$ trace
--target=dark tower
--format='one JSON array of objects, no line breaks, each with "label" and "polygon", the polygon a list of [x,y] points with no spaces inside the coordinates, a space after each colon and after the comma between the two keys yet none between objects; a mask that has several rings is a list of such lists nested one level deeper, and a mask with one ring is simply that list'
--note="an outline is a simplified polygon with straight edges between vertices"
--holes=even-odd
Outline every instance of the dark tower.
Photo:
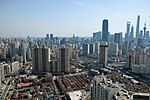
[{"label": "dark tower", "polygon": [[104,19],[103,21],[102,30],[102,41],[104,41],[108,42],[108,34],[109,36],[108,29],[108,20]]},{"label": "dark tower", "polygon": [[122,43],[122,32],[118,33],[115,33],[114,38],[114,42],[119,44],[120,46]]}]

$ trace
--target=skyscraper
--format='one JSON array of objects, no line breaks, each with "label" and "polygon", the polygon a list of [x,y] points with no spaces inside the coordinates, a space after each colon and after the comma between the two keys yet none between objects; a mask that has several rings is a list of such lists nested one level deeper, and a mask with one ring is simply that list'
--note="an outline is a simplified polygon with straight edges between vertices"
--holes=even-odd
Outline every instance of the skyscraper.
[{"label": "skyscraper", "polygon": [[83,55],[86,56],[89,54],[89,44],[83,44]]},{"label": "skyscraper", "polygon": [[109,36],[108,29],[108,20],[104,19],[103,21],[102,30],[102,41],[104,41],[108,42],[108,34]]},{"label": "skyscraper", "polygon": [[72,60],[72,45],[70,44],[65,44],[65,47],[69,48],[69,58],[70,56],[69,60]]},{"label": "skyscraper", "polygon": [[108,45],[106,43],[102,43],[100,46],[99,60],[99,63],[103,65],[103,67],[106,67],[108,63]]},{"label": "skyscraper", "polygon": [[95,54],[99,54],[100,42],[96,42],[95,45]]},{"label": "skyscraper", "polygon": [[134,31],[134,27],[132,25],[131,29],[130,36],[129,40],[130,38],[130,42],[133,42],[134,36],[133,37]]},{"label": "skyscraper", "polygon": [[96,41],[100,41],[101,39],[101,31],[97,32],[94,32],[93,35],[93,40]]},{"label": "skyscraper", "polygon": [[49,34],[46,34],[46,40],[49,41]]},{"label": "skyscraper", "polygon": [[91,90],[91,100],[113,100],[114,94],[116,93],[121,89],[118,84],[114,84],[111,79],[106,78],[106,76],[102,75],[98,76],[95,76],[92,83]]},{"label": "skyscraper", "polygon": [[127,28],[125,36],[125,42],[129,42],[130,30],[130,22],[127,22]]},{"label": "skyscraper", "polygon": [[2,63],[0,63],[0,85],[3,83],[1,82],[5,80],[4,68],[4,64]]},{"label": "skyscraper", "polygon": [[53,34],[50,34],[50,40],[53,41]]},{"label": "skyscraper", "polygon": [[20,56],[21,56],[23,57],[23,61],[25,64],[27,59],[26,58],[27,54],[26,56],[27,51],[27,47],[26,49],[27,45],[23,42],[22,43],[21,42],[19,46]]},{"label": "skyscraper", "polygon": [[140,35],[140,28],[139,30],[140,24],[140,15],[138,15],[137,20],[136,33],[136,39],[138,39]]},{"label": "skyscraper", "polygon": [[93,54],[95,51],[95,44],[91,43],[90,45],[89,43],[89,54]]},{"label": "skyscraper", "polygon": [[[143,38],[143,30],[140,30],[139,38]],[[138,39],[137,38],[137,40],[138,40]]]},{"label": "skyscraper", "polygon": [[118,44],[116,43],[109,42],[108,45],[109,46],[108,51],[108,56],[110,57],[114,57],[118,56]]},{"label": "skyscraper", "polygon": [[118,33],[115,33],[114,38],[114,42],[119,44],[120,46],[122,43],[122,32]]},{"label": "skyscraper", "polygon": [[99,85],[102,80],[102,78],[97,76],[95,76],[92,83],[91,92],[91,100],[96,100],[101,99],[98,94],[101,94],[97,92],[99,91],[97,90],[100,90],[100,88],[98,88]]},{"label": "skyscraper", "polygon": [[60,66],[59,64],[60,68],[60,71],[63,72],[70,72],[70,54],[69,47],[61,47],[59,50],[59,62]]},{"label": "skyscraper", "polygon": [[150,39],[149,36],[149,31],[146,31],[146,40],[148,41]]},{"label": "skyscraper", "polygon": [[50,65],[49,67],[50,59],[50,48],[44,47],[46,46],[40,47],[39,48],[36,44],[35,46],[32,50],[32,57],[33,71],[36,72],[49,72],[50,70]]},{"label": "skyscraper", "polygon": [[31,58],[31,49],[29,48],[27,48],[27,59],[30,60],[31,60],[32,56]]}]

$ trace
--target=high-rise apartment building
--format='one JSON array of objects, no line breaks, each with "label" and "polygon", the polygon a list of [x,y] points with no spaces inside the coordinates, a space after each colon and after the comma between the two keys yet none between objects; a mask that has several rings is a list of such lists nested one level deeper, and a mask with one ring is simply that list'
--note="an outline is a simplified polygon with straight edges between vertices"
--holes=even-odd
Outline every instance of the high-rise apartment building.
[{"label": "high-rise apartment building", "polygon": [[70,44],[65,44],[65,47],[69,48],[69,56],[70,56],[69,60],[72,60],[72,45]]},{"label": "high-rise apartment building", "polygon": [[50,65],[49,67],[50,59],[50,48],[44,47],[46,46],[40,47],[39,47],[36,45],[32,50],[32,57],[33,71],[36,72],[49,72],[50,70]]},{"label": "high-rise apartment building", "polygon": [[7,54],[6,48],[2,47],[0,47],[0,59],[6,59],[6,52]]},{"label": "high-rise apartment building", "polygon": [[31,50],[30,48],[27,48],[27,59],[30,60],[32,59],[31,53],[32,55]]},{"label": "high-rise apartment building", "polygon": [[108,38],[109,34],[108,29],[108,20],[104,19],[103,21],[102,30],[102,41],[108,42]]},{"label": "high-rise apartment building", "polygon": [[82,46],[83,51],[83,55],[86,56],[89,54],[89,44],[83,44],[83,48]]},{"label": "high-rise apartment building", "polygon": [[59,62],[60,72],[70,72],[70,51],[69,47],[61,47],[59,50]]},{"label": "high-rise apartment building", "polygon": [[124,44],[123,42],[122,49],[122,54],[127,56],[128,55],[128,51],[131,50],[131,43],[125,42]]},{"label": "high-rise apartment building", "polygon": [[107,66],[108,62],[108,45],[106,43],[102,43],[100,46],[99,60],[99,63],[103,65],[103,67]]},{"label": "high-rise apartment building", "polygon": [[112,83],[112,80],[106,78],[106,76],[102,75],[100,76],[95,76],[92,83],[91,92],[91,100],[113,100],[114,94],[116,93],[121,89],[118,84],[116,84]]},{"label": "high-rise apartment building", "polygon": [[0,86],[3,80],[4,81],[5,78],[4,75],[5,77],[4,72],[4,64],[2,63],[0,63]]},{"label": "high-rise apartment building", "polygon": [[93,40],[96,41],[100,41],[101,39],[101,35],[102,35],[101,31],[97,32],[94,32],[93,35]]},{"label": "high-rise apartment building", "polygon": [[23,57],[23,61],[25,64],[27,59],[26,58],[27,51],[26,44],[25,43],[21,43],[20,47],[20,51],[21,55],[19,55]]},{"label": "high-rise apartment building", "polygon": [[95,52],[93,53],[98,54],[99,54],[100,42],[96,42],[95,45]]},{"label": "high-rise apartment building", "polygon": [[116,43],[110,43],[109,41],[108,46],[109,46],[108,51],[108,56],[110,57],[114,57],[118,56],[118,52],[119,52],[118,48],[118,44]]},{"label": "high-rise apartment building", "polygon": [[149,31],[146,31],[146,37],[145,35],[147,42],[150,38],[150,36]]},{"label": "high-rise apartment building", "polygon": [[90,45],[89,43],[89,54],[93,54],[95,51],[95,44],[91,43]]},{"label": "high-rise apartment building", "polygon": [[53,73],[57,73],[61,72],[59,64],[60,63],[56,60],[51,60],[50,63],[50,72]]},{"label": "high-rise apartment building", "polygon": [[149,66],[150,62],[150,54],[146,52],[144,52],[137,48],[134,49],[129,51],[129,56],[127,56],[127,58],[126,67],[132,69],[132,72],[140,74],[150,74],[150,70]]}]

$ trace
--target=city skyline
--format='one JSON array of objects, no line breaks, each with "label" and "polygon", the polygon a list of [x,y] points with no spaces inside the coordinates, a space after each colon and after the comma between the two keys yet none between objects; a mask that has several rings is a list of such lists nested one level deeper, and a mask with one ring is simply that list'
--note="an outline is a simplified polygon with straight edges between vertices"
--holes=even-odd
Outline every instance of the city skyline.
[{"label": "city skyline", "polygon": [[[109,23],[109,27],[108,31],[112,34],[120,32],[123,32],[123,36],[125,35],[126,29],[126,24],[128,21],[131,22],[131,26],[133,25],[135,30],[136,28],[137,20],[137,16],[140,15],[140,30],[143,30],[144,24],[146,19],[147,30],[149,30],[150,28],[150,22],[148,18],[150,18],[150,14],[147,13],[150,12],[149,5],[150,1],[146,0],[125,0],[127,1],[116,0],[115,2],[112,0],[107,1],[97,0],[93,1],[95,2],[88,0],[67,0],[63,1],[57,0],[59,1],[39,0],[31,0],[33,1],[27,0],[22,1],[18,0],[1,0],[0,3],[0,15],[1,13],[0,20],[0,33],[1,37],[26,37],[27,35],[35,37],[44,37],[46,33],[53,33],[55,37],[56,36],[66,36],[70,37],[74,34],[78,36],[92,36],[92,33],[96,31],[102,31],[102,23],[103,19],[108,19]],[[134,38],[136,34],[134,29]]]}]

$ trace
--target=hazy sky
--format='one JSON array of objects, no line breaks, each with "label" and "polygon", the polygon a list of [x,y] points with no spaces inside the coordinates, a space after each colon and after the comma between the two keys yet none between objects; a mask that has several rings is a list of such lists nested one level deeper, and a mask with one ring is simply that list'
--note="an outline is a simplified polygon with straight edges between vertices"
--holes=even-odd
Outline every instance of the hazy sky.
[{"label": "hazy sky", "polygon": [[74,34],[78,36],[91,36],[93,32],[102,30],[102,20],[104,19],[108,19],[109,21],[109,31],[110,33],[121,32],[125,33],[126,31],[126,21],[130,21],[132,26],[133,25],[135,30],[136,27],[137,15],[141,15],[141,19],[140,28],[143,29],[144,23],[146,19],[147,26],[147,30],[150,30],[150,0],[0,0],[0,37],[5,37],[28,36],[26,35],[33,36],[42,36],[44,37],[46,33],[53,33],[55,37],[56,36],[71,36]]}]

